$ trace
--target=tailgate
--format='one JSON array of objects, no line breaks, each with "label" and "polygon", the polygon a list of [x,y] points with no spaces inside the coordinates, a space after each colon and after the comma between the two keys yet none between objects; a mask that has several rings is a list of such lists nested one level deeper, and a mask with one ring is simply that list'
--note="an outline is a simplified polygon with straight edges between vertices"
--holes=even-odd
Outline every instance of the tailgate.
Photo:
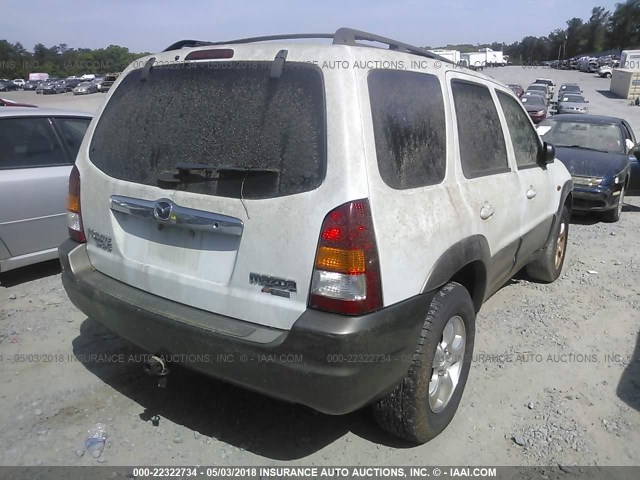
[{"label": "tailgate", "polygon": [[145,75],[143,69],[133,70],[116,87],[96,126],[87,152],[91,165],[81,165],[83,218],[91,262],[96,269],[132,286],[187,305],[255,323],[288,329],[305,309],[322,218],[333,206],[322,187],[326,169],[324,86],[321,73],[315,66],[287,63],[279,79],[270,78],[269,62],[256,62],[256,68],[229,62],[214,69],[208,64],[157,66]]}]

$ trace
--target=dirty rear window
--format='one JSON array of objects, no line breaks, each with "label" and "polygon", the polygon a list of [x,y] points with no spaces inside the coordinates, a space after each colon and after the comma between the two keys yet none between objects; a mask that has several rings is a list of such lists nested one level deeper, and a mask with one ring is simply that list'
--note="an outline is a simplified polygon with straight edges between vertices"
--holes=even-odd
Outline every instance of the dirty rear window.
[{"label": "dirty rear window", "polygon": [[386,184],[395,189],[407,189],[440,183],[444,179],[446,160],[446,127],[443,98],[440,82],[436,76],[422,73],[386,70],[379,70],[370,72],[368,80],[378,165],[381,177]]},{"label": "dirty rear window", "polygon": [[[253,198],[268,198],[305,192],[317,188],[324,178],[326,165],[324,88],[320,71],[314,66],[287,62],[279,79],[270,79],[271,62],[218,62],[159,66],[151,69],[145,81],[141,79],[142,69],[131,71],[114,92],[99,121],[90,145],[90,159],[98,168],[111,177],[132,182],[218,196]],[[195,164],[201,168],[210,167],[210,171],[198,170],[183,171],[178,175],[176,165]]]}]

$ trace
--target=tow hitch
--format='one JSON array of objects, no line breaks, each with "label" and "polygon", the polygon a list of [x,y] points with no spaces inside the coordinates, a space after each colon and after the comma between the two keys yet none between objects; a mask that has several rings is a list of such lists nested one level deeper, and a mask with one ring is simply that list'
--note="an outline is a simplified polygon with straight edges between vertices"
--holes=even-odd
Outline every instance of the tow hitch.
[{"label": "tow hitch", "polygon": [[158,378],[158,388],[166,388],[167,384],[167,378],[170,371],[167,367],[165,361],[161,357],[154,355],[150,355],[144,362],[144,369],[145,373],[151,376]]}]

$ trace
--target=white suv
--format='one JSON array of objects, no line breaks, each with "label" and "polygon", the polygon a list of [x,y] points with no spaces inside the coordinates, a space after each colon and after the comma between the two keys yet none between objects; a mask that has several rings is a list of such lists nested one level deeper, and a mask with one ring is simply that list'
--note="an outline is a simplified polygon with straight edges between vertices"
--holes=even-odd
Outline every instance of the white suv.
[{"label": "white suv", "polygon": [[[287,401],[303,404],[328,414],[344,414],[371,404],[383,428],[418,443],[431,439],[446,427],[457,409],[469,371],[474,342],[475,315],[484,301],[525,265],[531,277],[547,282],[555,280],[563,267],[573,186],[564,165],[554,160],[554,148],[542,142],[515,94],[506,86],[417,47],[345,28],[330,35],[334,44],[291,41],[305,36],[266,37],[219,43],[183,41],[128,67],[119,77],[107,101],[90,126],[70,179],[68,219],[71,239],[60,247],[64,285],[71,300],[87,315],[151,353],[146,367],[165,376],[167,359],[181,361],[201,372]],[[358,40],[378,41],[388,49],[359,45]]]}]

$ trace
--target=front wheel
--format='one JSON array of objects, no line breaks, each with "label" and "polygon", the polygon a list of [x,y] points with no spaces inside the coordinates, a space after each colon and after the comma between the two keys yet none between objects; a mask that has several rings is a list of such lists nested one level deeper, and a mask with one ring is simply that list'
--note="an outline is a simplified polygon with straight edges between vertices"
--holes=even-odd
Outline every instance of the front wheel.
[{"label": "front wheel", "polygon": [[373,406],[374,416],[381,427],[392,434],[415,443],[424,443],[434,438],[446,428],[453,418],[461,399],[468,376],[474,344],[475,322],[475,308],[466,287],[451,281],[438,291],[431,302],[407,375],[394,391]]},{"label": "front wheel", "polygon": [[601,218],[606,222],[613,223],[619,220],[621,215],[624,202],[625,189],[624,185],[620,192],[616,206],[614,209],[603,213]]},{"label": "front wheel", "polygon": [[550,283],[554,281],[560,276],[565,258],[567,244],[569,231],[570,215],[568,208],[564,206],[552,237],[548,244],[543,250],[540,258],[528,264],[526,267],[527,274],[533,279],[541,282]]}]

